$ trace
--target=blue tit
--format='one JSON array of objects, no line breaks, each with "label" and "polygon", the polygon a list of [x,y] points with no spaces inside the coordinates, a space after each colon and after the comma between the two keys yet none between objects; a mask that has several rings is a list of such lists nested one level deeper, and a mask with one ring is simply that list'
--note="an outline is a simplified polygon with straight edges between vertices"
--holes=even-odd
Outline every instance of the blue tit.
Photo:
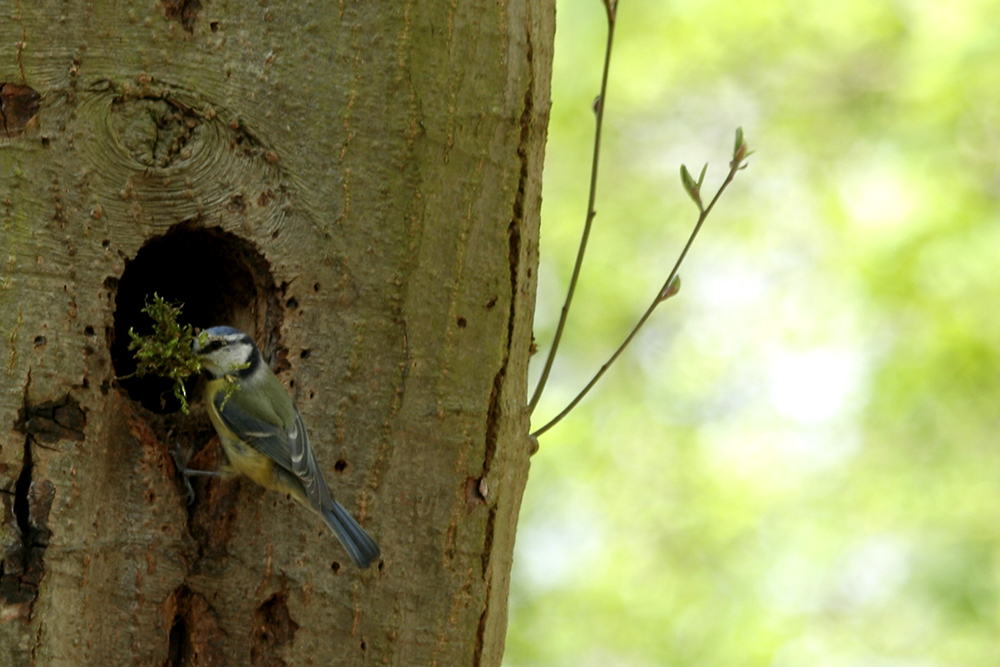
[{"label": "blue tit", "polygon": [[220,326],[208,329],[197,336],[192,348],[209,377],[205,391],[205,402],[212,422],[233,469],[262,486],[290,495],[302,504],[320,514],[346,549],[356,566],[366,568],[380,557],[379,547],[342,505],[333,499],[312,451],[304,424],[290,396],[262,358],[253,340],[246,334],[232,327]]}]

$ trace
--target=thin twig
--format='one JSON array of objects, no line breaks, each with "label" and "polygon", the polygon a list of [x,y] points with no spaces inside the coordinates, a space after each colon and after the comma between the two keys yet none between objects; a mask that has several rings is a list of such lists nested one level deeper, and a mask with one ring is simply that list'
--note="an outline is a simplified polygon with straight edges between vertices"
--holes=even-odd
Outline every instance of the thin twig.
[{"label": "thin twig", "polygon": [[599,156],[607,87],[615,24],[617,0],[605,0],[608,24],[607,40],[600,93],[595,103],[596,123],[587,214],[572,275],[570,280],[566,297],[552,343],[537,385],[528,406],[529,414],[534,411],[545,387],[560,343],[579,276],[592,225],[596,212],[594,208],[598,175]]},{"label": "thin twig", "polygon": [[730,165],[730,170],[725,180],[707,207],[701,210],[698,220],[672,270],[654,299],[641,318],[614,353],[584,388],[559,414],[544,425],[530,434],[534,439],[543,434],[558,423],[584,398],[630,343],[661,302],[666,301],[666,297],[672,294],[672,287],[680,267],[709,214],[738,171],[744,167],[742,160],[749,155],[744,145],[741,150],[742,132],[740,132],[734,157]]}]

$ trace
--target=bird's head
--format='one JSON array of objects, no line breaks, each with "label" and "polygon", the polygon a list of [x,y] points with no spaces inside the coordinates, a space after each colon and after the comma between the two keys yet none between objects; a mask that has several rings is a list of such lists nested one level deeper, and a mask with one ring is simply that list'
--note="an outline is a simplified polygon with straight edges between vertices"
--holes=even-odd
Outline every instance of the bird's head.
[{"label": "bird's head", "polygon": [[253,374],[261,361],[259,350],[249,335],[235,328],[226,326],[218,326],[207,329],[196,336],[191,349],[200,360],[205,371],[214,379],[227,375],[239,377],[246,377]]}]

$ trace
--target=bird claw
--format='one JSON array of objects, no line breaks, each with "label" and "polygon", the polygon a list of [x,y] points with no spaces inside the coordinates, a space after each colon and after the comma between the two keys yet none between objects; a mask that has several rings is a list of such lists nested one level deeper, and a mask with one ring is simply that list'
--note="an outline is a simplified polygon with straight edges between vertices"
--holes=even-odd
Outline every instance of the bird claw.
[{"label": "bird claw", "polygon": [[185,473],[187,469],[183,459],[183,455],[179,443],[175,442],[173,447],[170,452],[174,462],[176,470],[181,473],[187,493],[188,503],[189,507],[195,501],[195,493],[190,481],[189,476]]},{"label": "bird claw", "polygon": [[190,480],[191,476],[200,476],[219,477],[222,475],[217,472],[192,469],[187,467],[179,443],[175,441],[173,449],[170,452],[176,468],[181,474],[187,491],[188,499],[188,505],[193,504],[196,496]]}]

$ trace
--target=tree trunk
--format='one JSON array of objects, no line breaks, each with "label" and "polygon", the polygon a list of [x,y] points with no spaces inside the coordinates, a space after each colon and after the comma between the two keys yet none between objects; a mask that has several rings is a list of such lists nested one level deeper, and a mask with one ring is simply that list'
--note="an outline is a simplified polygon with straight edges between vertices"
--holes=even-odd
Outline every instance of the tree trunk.
[{"label": "tree trunk", "polygon": [[[1,665],[498,665],[502,656],[511,552],[529,454],[525,403],[554,10],[547,0],[467,3],[285,3],[182,0],[125,3],[1,2],[0,30],[0,322],[3,326],[0,456],[0,657]],[[225,465],[202,406],[184,415],[159,381],[132,377],[127,331],[149,326],[141,306],[153,292],[184,305],[184,320],[200,328],[225,323],[251,332],[295,399],[332,492],[381,544],[383,560],[367,571],[357,570],[319,518],[285,497],[238,478],[196,480],[191,503],[170,451],[193,455],[192,468]]]}]

